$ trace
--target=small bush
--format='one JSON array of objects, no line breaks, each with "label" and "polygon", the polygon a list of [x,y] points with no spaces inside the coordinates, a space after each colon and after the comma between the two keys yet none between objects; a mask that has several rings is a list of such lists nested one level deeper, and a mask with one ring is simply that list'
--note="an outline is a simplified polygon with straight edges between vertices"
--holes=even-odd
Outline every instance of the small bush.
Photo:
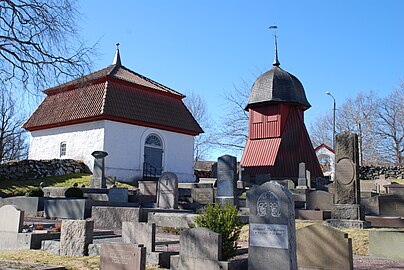
[{"label": "small bush", "polygon": [[205,207],[200,214],[200,215],[195,218],[195,223],[200,227],[205,227],[213,231],[222,235],[222,249],[223,259],[227,260],[235,255],[237,248],[237,241],[239,237],[242,225],[237,215],[238,212],[236,207],[232,206],[229,202],[223,208],[218,204],[210,204]]},{"label": "small bush", "polygon": [[68,198],[83,198],[83,193],[80,188],[76,188],[72,187],[74,188],[68,188],[65,192],[65,197]]},{"label": "small bush", "polygon": [[39,188],[34,188],[30,190],[24,195],[27,197],[42,197],[44,196],[44,192]]}]

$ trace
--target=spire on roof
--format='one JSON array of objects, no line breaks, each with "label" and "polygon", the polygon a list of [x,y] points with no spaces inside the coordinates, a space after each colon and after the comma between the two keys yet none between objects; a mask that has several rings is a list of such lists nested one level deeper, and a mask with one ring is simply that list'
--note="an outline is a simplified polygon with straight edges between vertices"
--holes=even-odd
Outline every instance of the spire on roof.
[{"label": "spire on roof", "polygon": [[113,65],[121,66],[121,60],[119,50],[119,45],[121,44],[117,43],[116,45],[117,47],[115,56],[113,60],[113,64],[112,62]]},{"label": "spire on roof", "polygon": [[273,29],[274,31],[274,38],[275,48],[274,46],[275,52],[273,66],[279,66],[280,64],[279,60],[278,59],[277,41],[276,29],[279,28],[275,25],[271,26],[270,25],[269,29]]}]

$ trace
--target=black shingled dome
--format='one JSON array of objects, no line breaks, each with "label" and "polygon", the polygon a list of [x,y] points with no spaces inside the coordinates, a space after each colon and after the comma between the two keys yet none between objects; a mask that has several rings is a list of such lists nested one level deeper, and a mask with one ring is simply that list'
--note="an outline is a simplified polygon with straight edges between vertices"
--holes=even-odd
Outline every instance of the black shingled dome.
[{"label": "black shingled dome", "polygon": [[246,110],[253,106],[268,103],[283,103],[294,104],[303,106],[304,110],[308,109],[311,106],[306,97],[303,86],[299,80],[293,75],[285,71],[275,64],[272,69],[258,77],[251,90],[248,103],[246,107]]}]

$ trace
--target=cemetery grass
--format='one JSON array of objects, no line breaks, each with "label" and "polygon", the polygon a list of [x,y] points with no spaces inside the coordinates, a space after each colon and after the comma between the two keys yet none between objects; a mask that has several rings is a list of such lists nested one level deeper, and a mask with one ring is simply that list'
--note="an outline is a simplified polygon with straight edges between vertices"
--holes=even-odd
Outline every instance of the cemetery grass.
[{"label": "cemetery grass", "polygon": [[[0,260],[10,260],[31,263],[39,263],[46,264],[59,265],[63,266],[68,270],[96,270],[100,269],[100,257],[98,256],[71,257],[67,256],[60,256],[52,254],[39,250],[18,250],[16,251],[0,251]],[[146,267],[147,270],[158,270],[161,268],[151,267]]]},{"label": "cemetery grass", "polygon": [[[352,246],[353,254],[358,255],[367,256],[369,255],[368,251],[369,245],[369,237],[368,235],[370,230],[386,230],[386,228],[372,228],[368,229],[342,229],[341,231],[348,233],[348,237],[352,239]],[[313,224],[323,224],[323,221],[314,221],[296,220],[296,230]],[[248,225],[244,225],[241,230],[239,241],[244,242],[248,242],[249,227]],[[388,230],[393,230],[404,231],[404,229],[398,229],[388,228]]]},{"label": "cemetery grass", "polygon": [[[74,173],[60,176],[54,176],[36,179],[30,180],[20,180],[0,181],[0,197],[23,196],[30,190],[38,187],[41,182],[45,183],[47,187],[72,187],[74,183],[77,183],[79,187],[83,185],[90,187],[91,174]],[[131,185],[122,183],[118,183],[118,187],[127,187],[131,188]]]}]

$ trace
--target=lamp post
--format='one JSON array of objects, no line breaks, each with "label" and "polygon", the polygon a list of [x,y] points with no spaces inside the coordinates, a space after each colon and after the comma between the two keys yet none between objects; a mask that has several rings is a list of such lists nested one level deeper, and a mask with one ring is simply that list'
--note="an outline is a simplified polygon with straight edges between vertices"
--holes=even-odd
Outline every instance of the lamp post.
[{"label": "lamp post", "polygon": [[336,101],[333,95],[328,91],[325,93],[330,96],[331,98],[332,96],[333,102],[333,119],[332,136],[332,141],[333,149],[335,152],[335,132],[336,120],[335,122],[336,116]]}]

